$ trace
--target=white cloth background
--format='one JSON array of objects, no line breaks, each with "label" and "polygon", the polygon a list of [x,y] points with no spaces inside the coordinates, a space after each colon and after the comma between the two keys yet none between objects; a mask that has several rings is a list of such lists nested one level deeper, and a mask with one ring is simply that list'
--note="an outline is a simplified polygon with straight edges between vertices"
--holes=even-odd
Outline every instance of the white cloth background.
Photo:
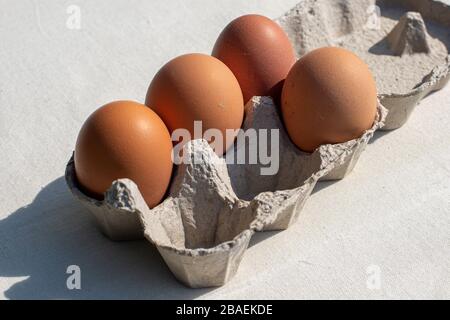
[{"label": "white cloth background", "polygon": [[[403,128],[387,134],[377,134],[351,175],[337,183],[321,183],[306,205],[297,224],[285,232],[257,234],[246,254],[236,277],[223,288],[194,290],[185,288],[175,280],[154,248],[146,242],[111,243],[98,232],[90,215],[69,194],[62,177],[82,122],[96,108],[115,99],[144,100],[147,87],[154,74],[166,61],[182,53],[195,52],[209,53],[220,31],[232,19],[244,13],[259,13],[275,18],[293,6],[298,0],[224,1],[191,0],[187,1],[102,0],[98,1],[0,0],[0,298],[228,298],[233,299],[290,298],[450,298],[450,87],[426,98]],[[70,291],[66,287],[66,267],[73,264],[81,266],[82,289]],[[81,11],[81,27],[78,31],[66,27],[69,5],[77,5]],[[367,283],[379,270],[380,288],[367,287]]]}]

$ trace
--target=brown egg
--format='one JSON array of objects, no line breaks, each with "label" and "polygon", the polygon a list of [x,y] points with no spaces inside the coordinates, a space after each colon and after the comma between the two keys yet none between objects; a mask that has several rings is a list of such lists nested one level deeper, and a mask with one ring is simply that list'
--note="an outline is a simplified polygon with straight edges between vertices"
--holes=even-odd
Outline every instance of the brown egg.
[{"label": "brown egg", "polygon": [[312,152],[322,144],[332,144],[345,142],[357,138],[373,125],[377,108],[377,93],[375,81],[368,66],[352,52],[341,48],[326,47],[312,51],[301,58],[293,67],[289,73],[285,82],[282,93],[282,115],[289,135],[293,142],[301,149],[308,152]]},{"label": "brown egg", "polygon": [[242,93],[236,78],[228,67],[218,59],[204,54],[187,54],[173,59],[161,68],[154,78],[149,87],[146,98],[146,105],[153,109],[162,119],[172,134],[177,129],[187,129],[192,139],[202,138],[204,136],[196,136],[194,130],[194,121],[201,121],[201,134],[210,129],[216,129],[223,135],[222,148],[218,145],[214,148],[217,154],[222,155],[234,141],[235,135],[226,140],[226,129],[239,129],[243,121],[244,109]]},{"label": "brown egg", "polygon": [[233,72],[238,80],[242,90],[245,102],[247,102],[254,96],[272,96],[277,104],[278,103],[284,81],[290,69],[296,60],[294,50],[286,34],[277,23],[266,17],[258,15],[244,15],[232,21],[221,33],[215,44],[212,55],[224,62]]},{"label": "brown egg", "polygon": [[77,139],[75,153],[75,169],[78,182],[86,192],[94,197],[101,199],[103,194],[111,185],[113,181],[122,178],[129,178],[136,183],[146,202],[150,208],[156,206],[162,199],[168,187],[171,178],[172,166],[171,154],[172,150],[172,143],[168,130],[160,118],[150,109],[144,105],[130,101],[118,101],[103,106],[90,115],[82,127]]}]

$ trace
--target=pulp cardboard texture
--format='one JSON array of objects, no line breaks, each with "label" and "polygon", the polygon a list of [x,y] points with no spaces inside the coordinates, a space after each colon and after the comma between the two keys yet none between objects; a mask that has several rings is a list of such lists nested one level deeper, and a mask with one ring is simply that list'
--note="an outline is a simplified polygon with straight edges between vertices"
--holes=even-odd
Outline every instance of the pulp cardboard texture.
[{"label": "pulp cardboard texture", "polygon": [[[314,49],[325,46],[339,46],[350,49],[368,63],[375,77],[381,102],[389,111],[383,130],[391,130],[401,127],[407,120],[420,100],[429,93],[443,88],[450,78],[450,60],[448,54],[450,43],[450,6],[439,1],[425,0],[421,1],[409,0],[380,1],[370,0],[354,1],[348,0],[307,0],[301,2],[277,21],[284,29],[293,43],[298,55],[301,56]],[[427,19],[427,26],[423,20]]]},{"label": "pulp cardboard texture", "polygon": [[[383,125],[387,112],[382,105],[378,104],[377,116],[372,128],[366,131],[360,138],[340,144],[322,146],[311,154],[301,152],[293,145],[284,129],[272,99],[267,97],[254,97],[246,106],[246,118],[243,129],[279,129],[279,169],[276,175],[261,176],[262,164],[235,164],[217,156],[205,140],[193,140],[184,146],[185,162],[177,167],[171,186],[169,196],[159,205],[152,209],[148,208],[136,185],[129,179],[116,180],[106,193],[103,201],[92,199],[82,193],[78,187],[75,174],[73,158],[69,161],[66,171],[66,181],[73,194],[94,214],[103,233],[113,240],[126,240],[139,239],[143,235],[154,244],[177,279],[191,287],[204,287],[219,286],[225,283],[235,274],[252,235],[255,231],[284,230],[297,220],[302,208],[319,179],[342,178],[354,165],[375,131]],[[251,144],[241,145],[236,143],[234,148],[249,148]]]}]

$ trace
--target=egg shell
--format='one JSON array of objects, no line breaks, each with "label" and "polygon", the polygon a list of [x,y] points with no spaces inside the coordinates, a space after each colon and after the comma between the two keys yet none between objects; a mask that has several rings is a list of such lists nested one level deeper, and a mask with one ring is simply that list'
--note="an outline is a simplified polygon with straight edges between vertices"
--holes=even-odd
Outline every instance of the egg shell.
[{"label": "egg shell", "polygon": [[245,102],[249,101],[253,96],[271,96],[278,103],[283,83],[290,69],[296,60],[295,53],[290,41],[285,33],[278,24],[266,17],[258,15],[244,15],[234,20],[222,31],[215,44],[212,55],[224,62],[233,72],[237,78],[242,89]]},{"label": "egg shell", "polygon": [[345,49],[333,47],[324,47],[313,51],[305,55],[294,65],[289,73],[284,85],[282,95],[282,111],[283,119],[290,137],[295,144],[303,151],[312,152],[321,145],[340,143],[354,139],[371,127],[375,119],[377,103],[377,91],[375,81],[369,68],[361,59],[351,52]]},{"label": "egg shell", "polygon": [[157,114],[143,104],[130,101],[118,101],[106,105],[98,109],[86,120],[81,129],[77,139],[74,158],[77,180],[86,192],[97,198],[102,198],[104,193],[111,185],[113,181],[123,178],[132,179],[137,185],[149,207],[153,207],[160,203],[169,185],[173,166],[171,156],[172,144],[168,130]]},{"label": "egg shell", "polygon": [[218,154],[222,154],[234,141],[234,136],[226,140],[226,129],[239,129],[242,125],[244,113],[244,106],[242,94],[238,81],[232,72],[223,62],[209,55],[195,53],[180,56],[170,61],[160,69],[150,84],[146,98],[146,105],[153,109],[162,119],[172,134],[175,129],[188,129],[192,138],[203,138],[194,136],[194,121],[202,121],[202,133],[209,129],[219,129],[223,136],[223,147],[215,150]]}]

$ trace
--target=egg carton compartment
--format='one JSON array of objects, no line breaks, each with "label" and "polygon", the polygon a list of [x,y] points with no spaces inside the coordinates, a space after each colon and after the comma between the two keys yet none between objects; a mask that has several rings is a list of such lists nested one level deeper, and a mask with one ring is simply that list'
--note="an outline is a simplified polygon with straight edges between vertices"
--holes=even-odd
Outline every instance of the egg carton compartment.
[{"label": "egg carton compartment", "polygon": [[[261,175],[261,169],[268,167],[262,163],[243,165],[230,163],[226,157],[218,157],[205,140],[192,140],[183,147],[185,161],[176,168],[168,195],[164,201],[153,209],[149,209],[134,182],[128,179],[114,181],[102,200],[93,199],[82,192],[77,183],[73,158],[67,163],[65,179],[74,196],[92,212],[104,234],[113,240],[130,240],[145,237],[155,245],[166,263],[177,279],[189,287],[207,287],[223,285],[235,274],[253,233],[266,230],[284,230],[296,221],[307,199],[319,179],[341,177],[352,168],[375,131],[383,126],[387,111],[378,103],[377,116],[372,127],[359,138],[340,144],[322,146],[311,154],[302,152],[293,145],[284,129],[276,107],[270,97],[254,97],[246,106],[246,118],[243,128],[246,133],[250,129],[279,129],[279,169],[275,175]],[[236,143],[230,153],[237,152],[239,148],[252,146]]]},{"label": "egg carton compartment", "polygon": [[449,56],[450,40],[450,6],[439,1],[427,0],[391,0],[387,1],[365,0],[304,0],[276,21],[286,31],[299,57],[314,49],[325,46],[335,46],[347,48],[355,53],[369,65],[375,77],[381,102],[389,111],[383,130],[391,130],[401,127],[407,120],[420,100],[431,92],[442,89],[450,79],[450,60]]}]

